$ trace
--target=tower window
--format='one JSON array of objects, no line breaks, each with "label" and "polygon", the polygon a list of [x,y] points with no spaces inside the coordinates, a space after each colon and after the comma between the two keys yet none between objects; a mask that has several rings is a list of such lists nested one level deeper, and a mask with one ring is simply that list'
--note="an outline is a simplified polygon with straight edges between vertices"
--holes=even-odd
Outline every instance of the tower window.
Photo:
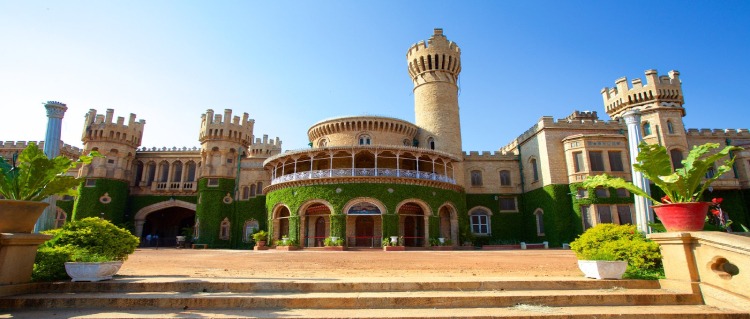
[{"label": "tower window", "polygon": [[506,170],[502,170],[504,171],[500,171],[500,182],[501,186],[511,186],[511,182],[510,171]]},{"label": "tower window", "polygon": [[604,171],[604,164],[601,151],[590,151],[589,153],[590,167],[591,171]]},{"label": "tower window", "polygon": [[435,149],[435,142],[433,138],[431,136],[429,139],[428,137],[427,144],[428,142],[428,147],[433,150]]},{"label": "tower window", "polygon": [[673,168],[676,170],[683,167],[683,166],[682,162],[683,158],[682,152],[678,149],[674,149],[670,151],[670,152]]},{"label": "tower window", "polygon": [[478,170],[475,170],[471,171],[471,186],[482,186],[482,172]]},{"label": "tower window", "polygon": [[531,158],[530,163],[532,167],[533,179],[534,182],[539,180],[539,177],[537,163],[536,159],[532,159]]},{"label": "tower window", "polygon": [[365,134],[366,135],[360,135],[359,140],[359,145],[369,145],[371,144],[371,140],[370,136]]},{"label": "tower window", "polygon": [[669,135],[670,134],[674,134],[674,127],[672,122],[671,121],[667,121],[667,126]]},{"label": "tower window", "polygon": [[643,124],[643,132],[644,136],[648,136],[652,134],[651,129],[650,123],[647,122]]},{"label": "tower window", "polygon": [[608,154],[610,166],[611,171],[615,171],[620,172],[624,171],[624,169],[622,159],[621,152],[617,151],[609,151]]}]

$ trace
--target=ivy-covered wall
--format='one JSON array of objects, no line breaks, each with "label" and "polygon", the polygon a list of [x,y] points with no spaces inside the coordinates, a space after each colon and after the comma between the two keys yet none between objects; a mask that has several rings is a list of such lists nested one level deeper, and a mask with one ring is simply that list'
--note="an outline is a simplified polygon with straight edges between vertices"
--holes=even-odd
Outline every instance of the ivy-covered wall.
[{"label": "ivy-covered wall", "polygon": [[[491,236],[487,237],[475,236],[472,243],[476,246],[498,244],[512,243],[528,240],[529,236],[528,230],[525,229],[524,216],[521,205],[521,199],[516,195],[517,200],[518,212],[500,212],[500,198],[505,194],[466,194],[466,202],[467,212],[475,207],[482,206],[491,210],[492,215],[490,221]],[[467,237],[471,237],[470,226],[467,218],[467,223],[465,230]]]},{"label": "ivy-covered wall", "polygon": [[69,221],[72,216],[73,209],[75,201],[73,200],[57,200],[55,205],[64,211],[65,211],[68,216]]},{"label": "ivy-covered wall", "polygon": [[[121,226],[126,226],[126,219],[124,215],[128,201],[129,189],[128,183],[124,181],[100,178],[96,180],[96,185],[93,187],[85,187],[85,180],[78,188],[78,195],[73,207],[73,215],[72,220],[76,220],[88,217],[101,217],[110,220],[113,224]],[[106,194],[110,199],[109,203],[104,203],[99,199]]]},{"label": "ivy-covered wall", "polygon": [[236,207],[235,216],[232,220],[232,225],[231,244],[232,248],[247,249],[252,249],[254,243],[250,241],[246,242],[243,237],[245,220],[246,221],[253,219],[259,222],[259,229],[267,229],[265,206],[266,196],[258,196],[247,200],[240,200],[233,202]]},{"label": "ivy-covered wall", "polygon": [[[275,205],[282,203],[289,207],[291,213],[290,224],[290,239],[298,239],[299,231],[295,224],[297,214],[302,204],[310,200],[319,199],[327,201],[333,208],[331,219],[332,236],[344,237],[345,233],[345,221],[343,217],[344,206],[352,199],[360,197],[368,197],[376,199],[383,203],[387,211],[382,220],[384,236],[396,235],[398,228],[398,218],[395,214],[396,205],[407,199],[420,199],[428,204],[433,214],[437,214],[439,207],[448,202],[452,203],[457,211],[459,225],[459,234],[462,238],[468,230],[468,218],[466,214],[466,198],[465,193],[424,186],[395,184],[366,184],[351,183],[347,184],[337,184],[306,186],[281,189],[267,194],[266,208],[269,227]],[[437,230],[430,229],[431,236],[436,237]]]},{"label": "ivy-covered wall", "polygon": [[[583,232],[583,224],[582,215],[580,207],[583,206],[592,206],[600,204],[607,204],[611,205],[618,204],[632,204],[634,201],[634,196],[630,193],[628,197],[620,197],[616,196],[616,189],[610,187],[608,190],[609,197],[598,197],[594,189],[592,188],[587,190],[588,196],[583,198],[577,198],[573,195],[570,195],[573,201],[573,208],[576,220],[574,221],[573,230],[575,231],[574,235],[574,239]],[[581,183],[570,184],[569,193],[572,194],[577,194],[579,188],[581,188]],[[632,222],[636,222],[634,218]]]},{"label": "ivy-covered wall", "polygon": [[[568,243],[574,239],[581,231],[581,225],[580,211],[576,212],[573,207],[571,190],[575,186],[566,184],[552,184],[526,193],[522,195],[522,205],[524,224],[524,228],[527,232],[526,240],[533,242],[537,242],[548,241],[550,246],[560,246],[564,243]],[[534,212],[538,209],[543,209],[544,229],[544,236],[537,236],[536,218]]]},{"label": "ivy-covered wall", "polygon": [[[219,238],[222,219],[227,218],[231,221],[236,221],[235,214],[235,206],[233,198],[235,181],[232,179],[219,179],[218,186],[207,187],[208,178],[201,178],[198,182],[198,197],[196,211],[196,219],[199,223],[199,236],[195,241],[196,243],[205,244],[212,248],[232,248],[231,241],[231,235],[229,240],[224,240]],[[228,195],[232,198],[232,202],[226,203],[224,199]]]}]

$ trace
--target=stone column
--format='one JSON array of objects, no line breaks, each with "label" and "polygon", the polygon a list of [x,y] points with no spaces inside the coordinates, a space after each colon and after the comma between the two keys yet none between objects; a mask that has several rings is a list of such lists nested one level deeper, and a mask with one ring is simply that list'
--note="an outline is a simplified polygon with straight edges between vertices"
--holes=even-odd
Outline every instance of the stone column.
[{"label": "stone column", "polygon": [[[53,101],[49,101],[44,104],[47,112],[48,121],[44,145],[44,152],[47,157],[51,159],[60,155],[61,139],[61,125],[64,114],[67,109],[66,105],[62,103]],[[54,228],[56,213],[56,196],[53,195],[43,201],[49,203],[49,205],[37,221],[35,225],[34,232],[38,232]]]},{"label": "stone column", "polygon": [[[632,110],[623,114],[622,116],[626,123],[628,132],[628,139],[630,156],[632,183],[650,195],[649,181],[644,177],[642,173],[635,170],[633,164],[637,163],[636,159],[639,152],[638,146],[643,140],[640,129],[641,117],[641,113],[637,110]],[[636,215],[636,223],[638,230],[646,234],[650,233],[650,228],[648,224],[654,221],[653,213],[650,208],[650,199],[640,196],[635,195],[634,198],[634,203]]]}]

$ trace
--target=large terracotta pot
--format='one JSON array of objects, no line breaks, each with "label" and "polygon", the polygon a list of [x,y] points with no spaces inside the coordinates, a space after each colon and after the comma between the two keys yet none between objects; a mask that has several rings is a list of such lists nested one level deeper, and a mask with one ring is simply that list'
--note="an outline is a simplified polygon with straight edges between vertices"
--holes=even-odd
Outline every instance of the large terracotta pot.
[{"label": "large terracotta pot", "polygon": [[32,233],[35,224],[44,210],[49,204],[44,202],[9,200],[0,200],[0,233]]},{"label": "large terracotta pot", "polygon": [[706,216],[710,202],[691,202],[689,203],[678,203],[657,205],[652,207],[664,226],[668,232],[678,232],[699,231],[703,230]]}]

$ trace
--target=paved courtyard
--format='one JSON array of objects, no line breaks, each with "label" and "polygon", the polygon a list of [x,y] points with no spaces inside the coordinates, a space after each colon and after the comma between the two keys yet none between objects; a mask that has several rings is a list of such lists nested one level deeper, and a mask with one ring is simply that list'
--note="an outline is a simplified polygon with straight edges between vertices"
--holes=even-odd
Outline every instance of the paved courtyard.
[{"label": "paved courtyard", "polygon": [[385,252],[378,250],[367,250],[336,252],[307,250],[287,252],[283,251],[211,250],[160,248],[139,248],[124,264],[117,275],[123,276],[146,277],[158,276],[169,277],[220,278],[316,278],[391,277],[443,277],[447,278],[464,277],[582,277],[573,251],[553,249],[546,250],[474,251],[423,251]]}]

